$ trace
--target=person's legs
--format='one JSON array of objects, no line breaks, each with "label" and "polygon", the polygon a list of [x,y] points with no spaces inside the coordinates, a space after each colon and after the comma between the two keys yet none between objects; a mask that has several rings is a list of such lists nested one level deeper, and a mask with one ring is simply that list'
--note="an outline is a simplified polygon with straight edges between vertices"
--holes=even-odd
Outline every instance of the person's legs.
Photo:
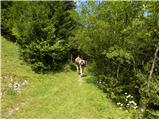
[{"label": "person's legs", "polygon": [[82,76],[84,73],[84,67],[80,65],[80,75]]},{"label": "person's legs", "polygon": [[77,64],[76,63],[77,73],[80,74],[80,66]]}]

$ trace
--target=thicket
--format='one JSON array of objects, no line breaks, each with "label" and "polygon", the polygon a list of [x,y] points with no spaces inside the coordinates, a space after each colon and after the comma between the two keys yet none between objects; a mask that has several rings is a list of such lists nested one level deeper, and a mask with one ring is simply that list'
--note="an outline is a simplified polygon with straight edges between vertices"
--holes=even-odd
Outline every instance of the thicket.
[{"label": "thicket", "polygon": [[2,4],[2,25],[6,28],[8,28],[10,33],[16,37],[16,41],[20,46],[22,48],[21,51],[22,58],[28,63],[31,64],[33,70],[37,72],[42,72],[50,70],[55,71],[62,69],[65,62],[67,62],[70,57],[71,50],[71,46],[68,44],[68,40],[69,36],[73,36],[74,34],[74,30],[76,23],[77,22],[73,20],[71,16],[71,12],[75,7],[75,3],[71,1],[56,1],[58,2],[50,1],[33,1],[27,2],[17,1],[13,2],[3,1]]},{"label": "thicket", "polygon": [[[137,109],[136,104],[141,111],[140,118],[158,118],[159,102],[158,65],[158,41],[159,37],[158,22],[158,2],[150,2],[152,1],[142,2],[132,1],[130,2],[91,2],[79,3],[81,7],[78,14],[74,17],[79,21],[79,27],[76,32],[76,36],[71,40],[76,43],[80,50],[84,51],[88,55],[90,59],[90,71],[94,77],[97,84],[104,92],[108,93],[109,97],[126,109],[130,109],[131,103],[135,105],[133,108]],[[129,102],[126,96],[132,96],[132,100]]]}]

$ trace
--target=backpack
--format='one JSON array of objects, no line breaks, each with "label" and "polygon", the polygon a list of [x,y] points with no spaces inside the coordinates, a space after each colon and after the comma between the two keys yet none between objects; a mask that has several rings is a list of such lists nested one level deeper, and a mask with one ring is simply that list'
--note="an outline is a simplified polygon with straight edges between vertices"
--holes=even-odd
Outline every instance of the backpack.
[{"label": "backpack", "polygon": [[86,65],[86,61],[84,60],[80,60],[79,63],[81,66],[85,66]]}]

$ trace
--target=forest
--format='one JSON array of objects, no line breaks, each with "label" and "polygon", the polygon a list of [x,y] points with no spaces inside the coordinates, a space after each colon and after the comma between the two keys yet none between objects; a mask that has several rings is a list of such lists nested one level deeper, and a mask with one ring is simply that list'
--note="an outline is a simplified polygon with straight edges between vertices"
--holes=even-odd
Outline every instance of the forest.
[{"label": "forest", "polygon": [[[1,1],[1,35],[10,41],[17,44],[20,48],[19,52],[21,61],[22,60],[37,74],[45,75],[45,74],[61,72],[68,70],[75,71],[74,60],[77,55],[81,55],[88,63],[86,70],[87,75],[86,79],[90,81],[118,106],[125,110],[132,110],[136,109],[138,112],[136,118],[151,119],[159,119],[159,11],[159,5],[158,1],[89,1],[82,1]],[[61,80],[62,84],[65,81]],[[3,68],[2,70],[2,76],[3,74]]]}]

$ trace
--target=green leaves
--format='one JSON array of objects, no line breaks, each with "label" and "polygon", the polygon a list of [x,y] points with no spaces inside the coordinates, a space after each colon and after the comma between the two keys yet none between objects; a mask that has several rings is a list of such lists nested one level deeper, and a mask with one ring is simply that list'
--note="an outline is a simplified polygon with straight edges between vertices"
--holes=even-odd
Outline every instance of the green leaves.
[{"label": "green leaves", "polygon": [[108,52],[107,53],[105,49],[104,52],[101,54],[105,55],[108,59],[111,59],[117,61],[121,64],[124,64],[124,62],[128,63],[129,65],[132,61],[133,57],[131,53],[120,47],[116,45],[112,46],[114,47],[109,48]]},{"label": "green leaves", "polygon": [[16,36],[17,40],[17,41],[20,45],[22,49],[21,54],[26,62],[30,63],[32,67],[36,72],[40,71],[40,72],[48,70],[55,70],[63,68],[62,67],[62,63],[65,63],[68,59],[68,57],[70,46],[68,43],[68,39],[72,34],[73,36],[73,30],[75,26],[76,23],[70,14],[71,13],[73,13],[74,3],[71,1],[36,1],[22,2],[17,1],[13,2],[12,1],[12,6],[9,6],[4,13],[4,18],[9,18],[8,20],[4,19],[3,24],[10,28],[12,32],[12,34]]},{"label": "green leaves", "polygon": [[[147,81],[147,77],[150,70],[151,65],[151,61],[153,61],[154,52],[158,43],[158,2],[146,1],[124,1],[118,2],[112,1],[103,1],[98,4],[95,2],[86,2],[81,5],[82,6],[78,16],[79,20],[77,19],[81,26],[77,29],[75,37],[72,39],[75,43],[78,48],[86,53],[92,59],[90,60],[94,63],[90,63],[90,71],[97,79],[98,84],[104,91],[109,93],[111,97],[117,100],[121,98],[121,93],[128,92],[134,95],[137,101],[140,105],[147,104],[151,104],[157,99],[155,94],[158,88],[153,85],[157,82],[152,80],[153,84]],[[157,63],[155,68],[158,69],[158,61]],[[156,71],[154,71],[154,75],[158,75]],[[148,84],[152,85],[148,88]],[[135,73],[135,69],[138,71]],[[107,80],[107,77],[111,79]],[[146,108],[150,110],[150,107]],[[151,98],[150,101],[147,99]],[[151,90],[153,92],[148,92]]]},{"label": "green leaves", "polygon": [[[126,92],[133,94],[136,99],[136,101],[143,105],[143,101],[146,104],[152,104],[146,109],[155,109],[150,106],[157,100],[157,95],[156,95],[158,87],[156,86],[158,78],[154,77],[154,79],[148,82],[147,78],[153,59],[155,50],[158,45],[159,34],[158,25],[158,2],[148,1],[123,1],[119,2],[113,1],[103,1],[99,2],[87,1],[80,4],[81,8],[77,11],[73,10],[74,6],[74,3],[70,1],[55,1],[57,2],[49,1],[40,1],[36,2],[15,2],[7,8],[4,7],[2,13],[5,17],[2,17],[2,23],[10,29],[17,38],[17,42],[21,45],[23,58],[32,65],[35,71],[52,70],[56,70],[62,67],[62,64],[66,62],[70,53],[75,53],[79,50],[89,58],[90,71],[94,76],[98,82],[102,82],[100,85],[101,89],[112,92],[113,93],[108,92],[113,98],[117,100],[121,98],[120,95]],[[158,76],[158,60],[155,65],[155,69],[152,76]],[[146,86],[150,83],[150,87]],[[158,104],[154,105],[158,107]],[[102,83],[106,81],[106,83]]]}]

